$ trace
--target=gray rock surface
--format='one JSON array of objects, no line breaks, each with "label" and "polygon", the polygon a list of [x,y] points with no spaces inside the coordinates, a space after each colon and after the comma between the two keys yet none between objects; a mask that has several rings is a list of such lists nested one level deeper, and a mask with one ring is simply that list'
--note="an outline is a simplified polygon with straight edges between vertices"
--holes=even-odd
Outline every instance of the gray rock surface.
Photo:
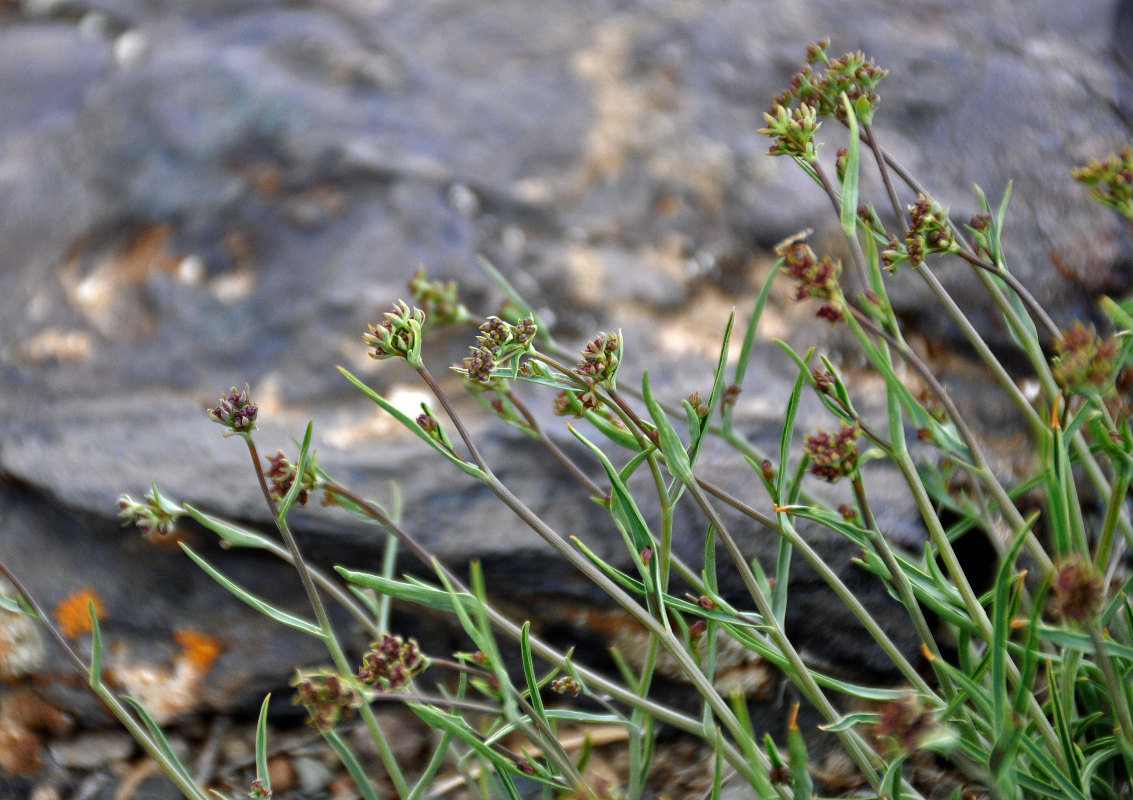
[{"label": "gray rock surface", "polygon": [[[107,629],[136,663],[170,663],[173,631],[192,623],[220,639],[225,650],[193,702],[216,709],[253,706],[299,662],[319,659],[313,644],[269,627],[188,565],[178,552],[153,549],[116,525],[115,497],[146,492],[152,479],[169,495],[258,526],[267,520],[239,442],[223,440],[202,413],[228,385],[250,383],[265,415],[261,452],[286,449],[312,416],[323,466],[364,492],[383,495],[391,478],[401,483],[408,527],[454,566],[479,557],[518,609],[580,607],[596,598],[490,497],[384,423],[332,367],[344,363],[385,392],[406,393],[407,373],[366,359],[359,334],[399,297],[416,267],[465,283],[470,303],[485,311],[501,299],[475,265],[483,252],[556,321],[556,336],[579,341],[599,328],[626,326],[632,370],[648,367],[670,401],[708,387],[707,365],[723,317],[696,304],[746,307],[762,274],[749,255],[802,228],[836,229],[825,197],[786,161],[766,158],[761,114],[800,63],[808,41],[829,34],[834,54],[861,48],[892,72],[880,85],[879,137],[962,222],[974,210],[973,181],[995,198],[1014,180],[1008,235],[1014,270],[1060,320],[1089,314],[1093,294],[1128,292],[1133,276],[1130,230],[1069,179],[1070,168],[1117,149],[1130,137],[1129,2],[797,2],[466,2],[133,2],[129,0],[0,3],[0,554],[49,606],[81,585],[94,586],[107,602]],[[602,511],[562,474],[546,473],[531,441],[476,424],[502,477],[562,529],[615,558],[622,544]],[[772,450],[793,370],[779,350],[762,346],[741,409],[754,437]],[[824,601],[799,599],[790,621],[805,647],[823,660],[869,671],[879,666],[844,622],[825,614]],[[318,559],[376,565],[381,538],[332,513],[303,514],[302,541]],[[257,557],[211,550],[199,531],[193,540],[265,596],[302,607],[287,570]],[[894,295],[913,328],[946,344],[954,335],[908,273],[895,279]],[[939,267],[961,304],[1001,348],[1008,342],[959,264]],[[747,467],[710,451],[704,468],[736,492],[759,496]],[[855,574],[843,543],[814,534],[880,610],[888,602],[880,588]],[[912,510],[894,498],[885,525],[909,545],[919,536]],[[430,353],[438,372],[462,355],[468,338],[445,334]],[[819,336],[823,330],[784,309],[776,335]],[[695,555],[703,526],[687,508],[680,547]],[[749,527],[742,532],[755,554],[774,554],[771,537]],[[94,705],[71,695],[60,702],[94,716]],[[972,406],[988,408],[1001,401],[973,395]],[[833,422],[808,408],[806,424]],[[813,580],[800,568],[798,597]]]}]

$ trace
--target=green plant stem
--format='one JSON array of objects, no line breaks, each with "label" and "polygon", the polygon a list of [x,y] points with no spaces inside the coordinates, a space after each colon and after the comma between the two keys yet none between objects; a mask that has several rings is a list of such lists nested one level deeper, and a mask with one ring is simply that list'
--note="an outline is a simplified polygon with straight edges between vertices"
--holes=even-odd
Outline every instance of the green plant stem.
[{"label": "green plant stem", "polygon": [[901,205],[884,157],[884,152],[877,140],[874,130],[870,124],[859,120],[860,132],[860,138],[869,148],[873,154],[880,175],[898,224],[903,227],[905,223],[905,212]]},{"label": "green plant stem", "polygon": [[[953,230],[953,235],[972,259],[966,258],[972,265],[982,270],[988,271],[1000,278],[1017,294],[1053,338],[1057,339],[1061,338],[1061,332],[1038,302],[1014,275],[974,256],[973,252],[959,228],[949,220],[949,227]],[[916,193],[929,197],[927,191],[912,174],[886,151],[884,157],[886,164]]]},{"label": "green plant stem", "polygon": [[[896,590],[912,621],[922,645],[930,655],[930,661],[935,662],[941,658],[939,648],[904,572],[898,563],[887,541],[878,526],[867,497],[860,473],[856,472],[851,478],[851,485],[874,549],[886,567]],[[938,675],[946,697],[951,698],[954,694],[954,688],[947,676],[942,673]]]},{"label": "green plant stem", "polygon": [[1109,565],[1117,523],[1123,509],[1130,486],[1130,476],[1122,472],[1115,480],[1107,501],[1106,512],[1095,553],[1095,567],[1102,572],[1106,572]]},{"label": "green plant stem", "polygon": [[[854,332],[861,338],[865,339],[863,329],[868,328],[873,334],[883,339],[901,355],[933,389],[938,396],[967,446],[975,468],[974,478],[987,487],[1013,530],[1020,530],[1025,526],[1025,522],[1009,495],[990,468],[977,439],[946,391],[925,364],[907,345],[889,336],[860,311],[853,309],[854,313],[846,319],[852,327],[861,326]],[[1051,569],[1051,564],[1049,556],[1033,534],[1028,534],[1027,544],[1028,552],[1043,569]],[[988,538],[999,555],[1006,551],[1003,542],[989,530]],[[930,503],[922,508],[922,516],[937,517]],[[914,481],[919,485],[921,481],[914,470],[906,475],[907,481]],[[907,455],[907,449],[903,441],[899,447]]]},{"label": "green plant stem", "polygon": [[1103,636],[1095,621],[1090,621],[1085,627],[1094,647],[1097,662],[1103,674],[1110,697],[1110,701],[1120,729],[1117,733],[1118,742],[1125,760],[1126,769],[1133,775],[1133,717],[1129,704],[1129,694],[1118,678],[1111,658],[1106,651]]},{"label": "green plant stem", "polygon": [[[299,549],[298,544],[285,517],[279,513],[279,508],[272,496],[260,464],[257,449],[251,435],[244,435],[245,439],[262,492],[275,520],[282,539],[292,559],[292,563],[306,592],[324,641],[337,670],[344,679],[353,681],[354,671],[335,633],[325,606],[316,586],[311,572]],[[411,789],[397,761],[395,754],[369,705],[363,704],[359,711],[373,738],[380,757],[399,797],[408,799]],[[301,464],[296,466],[299,474],[295,479],[300,481],[303,468]]]},{"label": "green plant stem", "polygon": [[[686,487],[712,525],[740,574],[749,593],[755,602],[768,633],[790,666],[788,675],[807,699],[830,723],[840,718],[840,714],[827,698],[775,617],[771,603],[762,590],[755,576],[726,525],[700,487],[694,482],[688,482]],[[879,787],[880,779],[876,769],[882,765],[881,759],[855,730],[840,730],[837,734],[856,765],[872,786]],[[909,786],[909,792],[917,793]]]},{"label": "green plant stem", "polygon": [[103,702],[119,722],[142,747],[150,758],[163,769],[166,775],[184,796],[196,800],[211,800],[210,795],[188,778],[183,766],[172,762],[152,738],[148,730],[136,720],[134,716],[114,693],[100,680],[92,683],[89,667],[52,623],[50,617],[6,564],[0,561],[0,571],[34,611],[40,623],[45,626],[49,635],[61,649],[72,665],[87,683],[92,692]]},{"label": "green plant stem", "polygon": [[854,615],[902,674],[919,693],[941,703],[935,692],[922,677],[849,588],[829,565],[795,529],[792,525],[780,523],[717,487],[698,480],[701,488],[747,516],[777,531],[789,541],[794,549],[804,557]]},{"label": "green plant stem", "polygon": [[[745,733],[727,704],[699,669],[679,640],[583,555],[564,540],[504,485],[494,474],[479,452],[450,400],[424,366],[417,368],[418,373],[442,406],[455,427],[474,461],[484,474],[484,482],[517,516],[571,564],[606,593],[657,638],[711,706],[725,728],[739,741]],[[766,771],[770,766],[764,757],[758,766],[744,763],[742,770],[747,778],[754,781],[760,769]]]}]

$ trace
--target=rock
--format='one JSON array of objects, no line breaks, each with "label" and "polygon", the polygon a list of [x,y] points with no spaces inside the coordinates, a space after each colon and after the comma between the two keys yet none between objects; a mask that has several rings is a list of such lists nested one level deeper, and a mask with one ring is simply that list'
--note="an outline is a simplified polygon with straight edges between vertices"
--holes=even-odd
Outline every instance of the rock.
[{"label": "rock", "polygon": [[50,743],[49,750],[52,758],[61,766],[73,769],[90,770],[105,766],[111,762],[128,758],[137,746],[134,740],[126,732],[112,731],[82,733],[70,740],[60,740]]},{"label": "rock", "polygon": [[[973,180],[995,200],[1015,180],[1007,227],[1012,268],[1061,321],[1090,314],[1095,294],[1130,290],[1131,231],[1069,179],[1071,167],[1114,150],[1130,135],[1129,2],[1037,3],[992,9],[978,2],[846,4],[819,0],[772,8],[752,0],[632,6],[607,1],[387,4],[72,0],[0,5],[0,331],[0,554],[48,608],[85,585],[102,596],[115,667],[133,692],[150,686],[169,720],[207,708],[255,711],[264,692],[282,686],[294,665],[326,662],[317,642],[267,623],[185,562],[181,553],[144,544],[114,516],[119,493],[143,494],[154,481],[172,497],[266,530],[271,524],[239,441],[224,440],[202,412],[229,386],[250,383],[263,410],[260,454],[289,450],[311,416],[322,466],[364,492],[388,498],[388,481],[400,482],[407,527],[456,568],[478,558],[504,603],[570,644],[600,597],[491,497],[392,426],[332,368],[342,363],[413,412],[422,397],[405,370],[368,360],[359,336],[398,297],[419,265],[465,284],[469,304],[486,311],[502,298],[475,265],[483,252],[541,309],[565,342],[622,327],[629,338],[627,374],[649,368],[659,394],[672,401],[709,388],[718,332],[732,303],[745,314],[775,242],[806,227],[823,243],[838,229],[825,196],[788,162],[767,158],[761,113],[798,67],[808,42],[829,33],[834,54],[861,47],[892,73],[882,82],[877,134],[961,223],[973,210]],[[604,557],[626,564],[623,543],[603,511],[529,440],[473,417],[472,427],[503,479],[565,535],[577,535]],[[787,623],[810,656],[873,677],[892,675],[799,563]],[[739,413],[758,446],[773,453],[795,368],[773,344],[759,343]],[[300,541],[313,560],[372,569],[379,563],[383,537],[340,514],[310,508],[295,517]],[[297,613],[309,613],[289,567],[255,553],[223,552],[191,526],[185,540],[258,594]],[[947,351],[957,337],[907,269],[893,280],[894,299],[910,326]],[[777,296],[769,313],[770,332],[856,365],[845,344]],[[901,629],[884,589],[851,566],[849,545],[817,529],[806,533],[895,631]],[[960,264],[934,267],[997,348],[1010,348],[995,314]],[[918,518],[892,475],[874,476],[887,531],[902,545],[920,547]],[[731,492],[762,498],[748,465],[709,445],[701,467]],[[54,681],[46,693],[91,724],[107,721],[74,682]],[[677,546],[693,563],[702,551],[703,521],[682,505]],[[471,336],[441,334],[428,354],[437,374],[464,355]],[[751,523],[729,516],[753,556],[773,560],[778,543]],[[537,414],[589,469],[598,468],[538,397]],[[429,617],[403,617],[437,653],[458,648],[450,632],[425,630]],[[186,630],[219,644],[214,663],[193,666]],[[1003,402],[973,379],[964,399],[984,411]],[[834,424],[814,403],[800,410],[799,430]],[[877,398],[861,397],[862,407],[877,415]]]}]

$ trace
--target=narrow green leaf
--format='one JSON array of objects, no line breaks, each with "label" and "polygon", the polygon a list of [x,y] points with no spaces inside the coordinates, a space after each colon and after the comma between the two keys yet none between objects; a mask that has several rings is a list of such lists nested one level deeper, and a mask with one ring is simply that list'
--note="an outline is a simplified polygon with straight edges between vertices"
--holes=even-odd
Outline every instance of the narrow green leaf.
[{"label": "narrow green leaf", "polygon": [[809,771],[809,758],[805,741],[798,726],[796,717],[798,709],[797,701],[789,712],[787,730],[788,755],[793,796],[793,800],[812,800],[814,793],[813,781]]},{"label": "narrow green leaf", "polygon": [[8,597],[0,594],[0,610],[10,613],[17,614],[27,614],[26,610],[22,607],[17,599]]},{"label": "narrow green leaf", "polygon": [[520,648],[521,660],[528,691],[528,696],[532,709],[545,726],[549,728],[550,724],[541,697],[540,690],[534,667],[530,643],[530,621],[525,621],[521,629]]},{"label": "narrow green leaf", "polygon": [[265,696],[260,709],[256,730],[255,751],[256,775],[270,796],[271,784],[267,755],[267,728],[268,710],[271,693]]},{"label": "narrow green leaf", "polygon": [[466,609],[473,607],[477,600],[469,593],[453,593],[418,582],[409,582],[388,578],[380,574],[353,570],[336,565],[335,570],[350,583],[372,589],[382,596],[388,596],[404,602],[455,614],[457,604]]},{"label": "narrow green leaf", "polygon": [[819,729],[829,732],[839,732],[850,729],[858,725],[871,725],[876,723],[880,718],[881,714],[878,712],[852,712],[844,715],[837,720],[831,723],[819,725]]},{"label": "narrow green leaf", "polygon": [[333,728],[322,732],[323,737],[335,752],[340,761],[347,770],[365,800],[380,800],[380,796],[370,780],[365,769],[349,746],[341,738]]},{"label": "narrow green leaf", "polygon": [[[743,341],[733,374],[732,383],[738,387],[742,386],[755,341],[756,335],[761,317],[775,279],[782,265],[782,259],[778,259],[773,265],[759,292],[749,318]],[[734,404],[729,404],[724,406],[722,414],[723,418],[722,426],[725,434],[732,432],[732,418],[734,411]]]},{"label": "narrow green leaf", "polygon": [[658,430],[658,444],[665,458],[667,468],[674,477],[686,486],[692,484],[695,480],[689,455],[679,437],[667,414],[653,396],[649,386],[648,371],[642,375],[643,398],[651,417]]},{"label": "narrow green leaf", "polygon": [[249,592],[216,569],[205,559],[196,553],[184,542],[180,542],[180,547],[198,566],[223,587],[239,599],[258,611],[282,624],[308,634],[321,640],[323,635],[319,627],[312,623],[288,612],[282,610]]},{"label": "narrow green leaf", "polygon": [[699,421],[699,425],[694,431],[690,425],[690,444],[688,450],[691,464],[695,465],[701,443],[709,428],[709,424],[721,402],[725,391],[725,374],[730,338],[734,324],[735,314],[734,309],[730,314],[723,335],[718,360],[714,373],[713,384],[709,399],[707,412]]},{"label": "narrow green leaf", "polygon": [[166,759],[165,766],[172,767],[186,784],[196,786],[196,782],[187,768],[176,754],[161,728],[141,703],[128,695],[121,698],[133,708],[149,732],[153,743]]},{"label": "narrow green leaf", "polygon": [[258,532],[234,525],[222,519],[203,512],[191,505],[185,503],[184,508],[192,518],[206,528],[215,533],[223,540],[233,546],[254,549],[272,549],[275,544],[270,538]]},{"label": "narrow green leaf", "polygon": [[611,491],[610,510],[616,522],[624,526],[631,538],[638,557],[643,549],[653,545],[654,538],[647,525],[641,512],[620,475],[603,451],[590,441],[572,426],[567,426],[572,434],[593,453],[602,465],[611,483]]},{"label": "narrow green leaf", "polygon": [[313,421],[308,421],[299,452],[299,456],[296,468],[296,477],[286,494],[278,503],[278,516],[280,520],[286,519],[288,513],[302,490],[304,482],[303,478],[307,471],[310,457],[310,446],[313,429]]},{"label": "narrow green leaf", "polygon": [[853,107],[845,93],[842,93],[841,99],[849,131],[840,205],[840,220],[843,231],[847,237],[855,238],[857,221],[859,166],[859,132],[857,119]]},{"label": "narrow green leaf", "polygon": [[399,410],[391,403],[343,367],[339,366],[338,370],[342,374],[371,400],[392,416],[401,424],[466,473],[480,480],[484,479],[484,473],[475,465],[466,461],[454,452],[446,448],[442,444],[432,437],[413,419]]},{"label": "narrow green leaf", "polygon": [[890,800],[899,800],[904,796],[902,780],[902,767],[906,756],[902,754],[894,758],[887,763],[882,778],[879,795]]},{"label": "narrow green leaf", "polygon": [[91,687],[97,691],[102,685],[102,659],[103,647],[99,617],[93,599],[88,604],[88,614],[91,622],[92,644],[92,654],[88,672],[88,679]]}]

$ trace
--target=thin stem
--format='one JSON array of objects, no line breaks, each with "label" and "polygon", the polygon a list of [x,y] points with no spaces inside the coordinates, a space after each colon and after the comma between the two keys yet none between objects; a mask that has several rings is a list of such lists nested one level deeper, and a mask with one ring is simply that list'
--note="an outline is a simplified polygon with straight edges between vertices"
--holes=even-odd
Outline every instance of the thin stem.
[{"label": "thin stem", "polygon": [[[267,486],[266,479],[260,467],[258,452],[251,435],[244,435],[259,483],[295,569],[306,592],[326,646],[337,669],[342,677],[350,680],[354,671],[335,633],[324,603],[318,591],[311,571],[303,557],[285,516],[279,513],[279,508]],[[411,790],[391,747],[369,705],[363,705],[359,712],[370,731],[382,761],[399,797],[408,799]],[[301,480],[301,476],[296,476],[295,480]],[[297,467],[301,472],[302,464]]]},{"label": "thin stem", "polygon": [[[581,553],[566,542],[497,478],[483,458],[449,399],[426,368],[422,366],[417,371],[443,408],[464,442],[471,456],[484,475],[483,481],[520,519],[563,557],[600,588],[648,630],[659,638],[665,648],[711,706],[721,722],[737,740],[742,740],[746,734],[725,701],[703,674],[681,642],[620,587],[599,570]],[[746,777],[754,781],[759,769],[766,770],[771,766],[760,752],[760,763],[758,767],[744,763],[743,768]]]},{"label": "thin stem", "polygon": [[49,635],[63,651],[66,657],[87,683],[92,692],[96,695],[142,747],[154,762],[162,767],[166,775],[186,797],[198,800],[209,800],[208,794],[190,778],[184,765],[171,760],[154,740],[148,730],[139,723],[118,697],[99,680],[95,682],[91,681],[90,668],[70,645],[60,632],[51,622],[51,618],[6,564],[0,561],[0,571],[34,611],[40,623],[46,627]]},{"label": "thin stem", "polygon": [[768,527],[776,530],[789,541],[793,548],[801,553],[864,627],[902,674],[920,693],[927,697],[935,698],[936,694],[853,593],[830,566],[790,524],[782,524],[748,505],[718,487],[698,479],[698,484],[706,491],[742,513]]},{"label": "thin stem", "polygon": [[901,205],[885,162],[884,152],[877,140],[874,130],[870,124],[859,121],[862,139],[872,151],[898,225],[903,227],[905,223],[905,212]]},{"label": "thin stem", "polygon": [[[851,479],[852,488],[875,551],[882,560],[905,607],[912,620],[915,629],[922,644],[930,654],[930,662],[937,662],[941,656],[938,646],[909,583],[907,576],[900,567],[878,526],[867,497],[860,473],[853,475]],[[942,673],[939,676],[946,695],[952,697],[953,688],[947,676]]]}]

